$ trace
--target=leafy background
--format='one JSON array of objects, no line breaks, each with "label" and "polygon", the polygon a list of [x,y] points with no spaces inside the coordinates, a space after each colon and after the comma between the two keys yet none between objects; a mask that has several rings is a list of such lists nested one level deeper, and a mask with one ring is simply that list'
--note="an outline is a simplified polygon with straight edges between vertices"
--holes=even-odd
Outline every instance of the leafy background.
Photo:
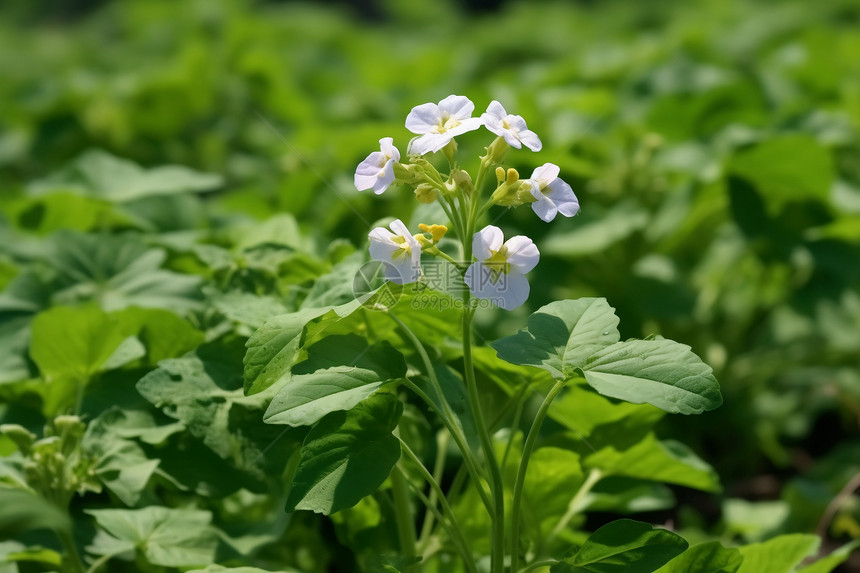
[{"label": "leafy background", "polygon": [[[378,218],[395,214],[416,224],[425,216],[405,189],[370,198],[351,188],[353,167],[388,134],[402,150],[410,137],[402,122],[410,107],[454,93],[468,95],[480,108],[494,98],[524,117],[545,143],[542,153],[510,156],[522,174],[549,160],[558,164],[584,206],[579,217],[545,226],[527,210],[502,213],[497,225],[532,236],[544,256],[532,276],[530,311],[561,297],[606,296],[620,318],[621,339],[659,334],[688,344],[714,368],[726,404],[699,417],[664,417],[656,427],[661,438],[681,440],[716,469],[722,484],[711,494],[672,485],[674,504],[645,514],[651,521],[671,523],[689,539],[758,542],[780,533],[818,532],[829,549],[860,537],[860,503],[852,495],[825,521],[826,506],[860,469],[860,6],[849,0],[750,2],[419,3],[386,1],[346,4],[127,0],[122,2],[29,2],[0,6],[0,401],[0,421],[23,425],[37,434],[52,416],[75,409],[85,416],[102,489],[72,501],[77,537],[92,540],[93,556],[145,545],[147,562],[169,568],[254,554],[256,566],[352,571],[349,547],[362,542],[345,523],[376,516],[365,507],[333,520],[305,513],[284,514],[285,484],[278,478],[305,432],[262,424],[260,395],[244,397],[240,385],[245,339],[268,318],[326,293],[350,274],[326,274],[364,250],[367,230]],[[511,314],[483,312],[479,331],[489,341],[523,328],[529,308]],[[461,141],[462,157],[476,157],[487,142],[472,133]],[[591,531],[610,519],[598,512],[587,517]],[[0,454],[13,455],[15,445],[2,436]],[[176,508],[167,515],[154,502]],[[191,539],[175,531],[201,531]]]}]

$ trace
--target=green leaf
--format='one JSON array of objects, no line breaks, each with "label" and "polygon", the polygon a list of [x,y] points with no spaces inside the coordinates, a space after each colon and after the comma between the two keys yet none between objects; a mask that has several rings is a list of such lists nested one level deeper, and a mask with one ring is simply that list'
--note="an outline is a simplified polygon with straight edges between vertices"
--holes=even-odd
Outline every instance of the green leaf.
[{"label": "green leaf", "polygon": [[43,376],[48,380],[68,378],[87,381],[96,372],[119,367],[144,355],[145,350],[136,338],[129,338],[129,329],[117,316],[108,314],[96,307],[71,308],[65,307],[54,307],[37,315],[32,324],[31,346],[30,354]]},{"label": "green leaf", "polygon": [[619,341],[620,337],[617,327],[619,320],[604,298],[584,298],[576,300],[566,300],[554,302],[542,307],[528,318],[528,327],[514,335],[503,338],[490,344],[498,353],[499,357],[514,364],[529,365],[546,370],[559,380],[575,375],[575,369],[581,367],[589,356],[601,349]]},{"label": "green leaf", "polygon": [[60,291],[55,294],[55,303],[70,304],[85,301],[96,301],[106,312],[136,306],[171,310],[181,314],[200,306],[199,277],[175,273],[161,268],[166,258],[166,251],[150,248],[134,235],[115,235],[83,234],[71,232],[59,232],[53,235],[47,261],[55,270]]},{"label": "green leaf", "polygon": [[168,310],[153,308],[132,307],[113,313],[126,327],[128,331],[134,333],[146,349],[146,360],[148,364],[154,365],[164,359],[181,356],[194,349],[205,341],[205,334],[191,325],[187,320]]},{"label": "green leaf", "polygon": [[610,399],[597,393],[582,380],[569,382],[563,391],[550,406],[549,415],[553,420],[580,436],[587,436],[592,441],[592,434],[596,429],[604,435],[607,428],[617,428],[624,431],[626,426],[635,425],[630,433],[640,437],[666,415],[663,411],[648,404],[640,405]]},{"label": "green leaf", "polygon": [[649,524],[626,519],[622,519],[610,523],[600,528],[588,537],[583,545],[570,555],[566,555],[562,561],[551,568],[551,573],[612,573],[620,571],[627,573],[651,573],[687,549],[688,543],[681,537],[667,530],[655,528]]},{"label": "green leaf", "polygon": [[620,514],[630,514],[640,512],[657,511],[673,507],[676,502],[675,497],[670,489],[664,485],[650,481],[620,476],[607,476],[599,481],[585,497],[583,510],[591,512],[608,512]]},{"label": "green leaf", "polygon": [[394,394],[383,393],[362,402],[348,412],[335,412],[322,419],[309,433],[301,449],[301,461],[292,482],[286,505],[287,511],[310,510],[327,515],[356,504],[365,496],[374,492],[386,479],[400,456],[400,443],[392,434],[402,411],[402,405]]},{"label": "green leaf", "polygon": [[727,537],[741,536],[745,542],[757,542],[772,537],[775,532],[781,530],[794,509],[784,500],[752,501],[728,498],[722,502],[722,512],[724,532]]},{"label": "green leaf", "polygon": [[108,509],[85,511],[95,518],[100,529],[88,551],[97,555],[109,555],[118,553],[121,548],[135,549],[141,553],[150,564],[168,567],[185,567],[212,563],[218,539],[211,527],[212,514],[208,511],[151,506],[136,510]]},{"label": "green leaf", "polygon": [[608,475],[617,475],[675,484],[711,492],[719,492],[721,489],[718,476],[711,466],[702,460],[680,442],[669,440],[661,441],[650,433],[629,448],[620,450],[612,446],[605,447],[584,458],[584,462],[587,467],[595,468]]},{"label": "green leaf", "polygon": [[557,233],[551,233],[541,245],[541,254],[565,257],[580,257],[603,252],[647,226],[649,221],[649,214],[644,208],[632,201],[621,201],[608,211],[598,211],[591,214],[582,216],[582,221],[571,230]]},{"label": "green leaf", "polygon": [[584,479],[580,457],[574,452],[554,447],[543,447],[534,451],[530,459],[523,489],[523,503],[524,523],[527,527],[532,526],[536,529],[533,533],[533,539],[539,539],[548,535],[558,521],[564,514],[571,499]]},{"label": "green leaf", "polygon": [[637,404],[649,403],[670,413],[696,414],[717,408],[723,403],[718,384],[709,366],[705,364],[692,352],[690,347],[670,340],[634,340],[617,343],[599,350],[587,359],[583,367],[586,380],[596,390],[603,395]]},{"label": "green leaf", "polygon": [[838,566],[846,561],[851,554],[860,546],[860,540],[854,540],[838,548],[828,555],[816,561],[812,564],[806,567],[799,569],[799,573],[830,573]]},{"label": "green leaf", "polygon": [[225,567],[218,565],[210,565],[203,569],[193,569],[188,571],[187,573],[298,573],[297,570],[291,569],[288,570],[282,569],[275,571],[264,570],[256,567]]},{"label": "green leaf", "polygon": [[800,534],[790,534],[779,536],[762,543],[752,544],[740,547],[739,550],[744,559],[742,566],[738,569],[738,573],[791,573],[804,558],[813,554],[819,548],[820,540],[816,535]]},{"label": "green leaf", "polygon": [[1,564],[6,561],[11,562],[26,562],[26,561],[43,563],[55,566],[60,567],[63,559],[61,554],[51,549],[35,546],[37,547],[29,547],[23,550],[6,553],[2,558]]},{"label": "green leaf", "polygon": [[250,337],[246,344],[247,351],[244,360],[244,389],[247,396],[259,393],[280,381],[289,379],[291,369],[298,355],[306,325],[312,321],[321,317],[325,320],[334,321],[349,315],[361,305],[357,300],[337,307],[306,308],[295,312],[278,316],[268,321]]},{"label": "green leaf", "polygon": [[140,446],[128,439],[121,437],[117,431],[119,426],[126,421],[126,414],[118,408],[111,408],[103,413],[88,425],[82,441],[82,447],[87,454],[95,458],[93,465],[96,477],[124,503],[130,506],[136,505],[143,491],[159,464],[159,459],[149,459]]},{"label": "green leaf", "polygon": [[199,348],[193,353],[181,358],[162,360],[158,369],[144,376],[137,384],[137,390],[143,397],[163,410],[165,414],[183,423],[191,434],[199,439],[220,457],[230,461],[236,467],[260,479],[274,472],[281,471],[293,446],[290,436],[285,437],[279,428],[262,423],[262,413],[271,393],[247,397],[242,392],[242,375],[239,367],[242,348],[239,344],[211,343]]},{"label": "green leaf", "polygon": [[206,191],[214,189],[222,185],[223,181],[219,175],[198,172],[183,166],[162,166],[147,170],[130,161],[122,159],[100,150],[92,150],[83,154],[70,165],[59,172],[32,184],[28,190],[31,195],[38,196],[60,191],[74,192],[85,196],[104,199],[116,203],[128,202],[145,197],[193,191]]},{"label": "green leaf", "polygon": [[51,529],[57,531],[69,531],[71,526],[67,515],[45,500],[27,491],[15,488],[0,486],[0,505],[3,509],[0,513],[0,539],[16,539],[24,532],[37,529]]},{"label": "green leaf", "polygon": [[295,366],[290,380],[273,399],[265,413],[264,420],[268,423],[295,426],[312,425],[331,412],[350,409],[371,395],[385,383],[391,380],[401,378],[407,373],[404,357],[385,340],[369,346],[365,339],[356,335],[334,335],[325,338],[308,348],[309,359]]},{"label": "green leaf", "polygon": [[696,545],[689,548],[680,555],[659,569],[656,573],[685,573],[696,572],[719,573],[736,573],[741,566],[744,559],[740,552],[735,548],[725,548],[717,540]]},{"label": "green leaf", "polygon": [[806,135],[789,134],[777,136],[742,151],[732,157],[727,166],[729,172],[742,177],[753,184],[760,192],[772,213],[777,212],[786,202],[810,200],[827,201],[834,178],[834,166],[830,152],[811,137]]}]

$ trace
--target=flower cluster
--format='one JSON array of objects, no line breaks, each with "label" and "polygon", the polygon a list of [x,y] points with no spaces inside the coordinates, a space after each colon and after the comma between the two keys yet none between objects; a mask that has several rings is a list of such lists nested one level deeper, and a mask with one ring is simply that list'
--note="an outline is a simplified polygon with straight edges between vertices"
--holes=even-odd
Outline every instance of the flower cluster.
[{"label": "flower cluster", "polygon": [[[380,139],[380,150],[372,152],[357,167],[354,178],[355,187],[360,191],[370,189],[380,195],[395,183],[413,186],[417,201],[428,203],[438,201],[449,219],[448,224],[419,225],[420,234],[412,234],[400,219],[393,221],[388,229],[379,226],[369,233],[371,258],[386,263],[386,279],[399,284],[415,282],[421,278],[421,253],[442,258],[458,266],[470,293],[478,298],[489,299],[502,308],[510,310],[524,303],[529,293],[529,284],[524,275],[536,266],[540,252],[529,237],[516,236],[505,241],[501,229],[490,224],[477,231],[477,222],[493,206],[513,207],[528,204],[540,219],[549,223],[559,214],[570,218],[578,213],[579,203],[571,187],[559,177],[560,167],[548,162],[534,170],[530,178],[521,180],[515,169],[505,169],[499,165],[509,148],[541,151],[542,143],[537,134],[529,129],[521,116],[508,113],[499,101],[492,101],[480,117],[473,117],[475,104],[464,96],[450,95],[438,103],[427,103],[414,107],[406,118],[405,127],[416,135],[407,146],[407,162],[401,162],[401,155],[390,136]],[[482,127],[497,136],[487,148],[475,179],[458,166],[455,157],[457,146],[454,138]],[[438,247],[450,225],[461,243],[461,264]],[[425,156],[440,151],[447,158],[450,169],[444,176]],[[496,186],[489,198],[481,197],[485,175],[495,165]]]}]

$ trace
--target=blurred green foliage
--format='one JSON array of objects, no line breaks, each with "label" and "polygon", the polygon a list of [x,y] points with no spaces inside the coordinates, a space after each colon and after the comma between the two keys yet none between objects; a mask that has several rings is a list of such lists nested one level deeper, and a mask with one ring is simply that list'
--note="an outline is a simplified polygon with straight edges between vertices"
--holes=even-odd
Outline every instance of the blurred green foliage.
[{"label": "blurred green foliage", "polygon": [[[417,221],[431,215],[404,192],[369,198],[351,187],[353,167],[387,134],[403,150],[410,136],[401,123],[411,106],[455,93],[468,95],[480,108],[494,98],[525,118],[545,143],[542,155],[512,155],[524,175],[545,161],[556,162],[582,203],[581,216],[546,226],[527,212],[491,211],[490,219],[533,238],[544,256],[532,282],[531,308],[562,298],[605,295],[621,316],[622,337],[660,334],[688,344],[716,370],[726,405],[697,419],[664,419],[660,433],[679,436],[717,469],[727,489],[721,505],[683,496],[677,524],[688,530],[757,542],[779,532],[812,532],[830,500],[860,469],[860,9],[855,0],[547,3],[513,2],[494,12],[469,15],[452,2],[381,2],[373,19],[356,8],[293,3],[126,0],[58,18],[32,7],[0,6],[0,328],[0,418],[36,429],[74,400],[50,379],[78,376],[105,388],[118,367],[143,375],[163,358],[175,359],[179,375],[212,386],[234,365],[211,366],[241,352],[241,343],[266,317],[294,307],[304,288],[354,250],[363,250],[370,223],[387,214]],[[225,530],[249,507],[264,516],[281,508],[253,497],[264,487],[266,466],[242,452],[261,452],[272,436],[258,418],[243,446],[225,445],[198,468],[182,468],[182,437],[151,436],[145,448],[176,442],[157,475],[204,493],[230,492],[219,517]],[[91,362],[50,364],[63,350],[39,345],[57,305],[91,304],[57,344],[83,336]],[[328,560],[323,521],[298,515],[304,526],[281,551],[302,547],[294,566],[320,572]],[[486,313],[480,327],[488,340],[513,333],[529,312]],[[839,510],[829,531],[833,539],[860,538],[857,498]],[[109,402],[137,406],[143,400],[125,383],[82,409],[95,417]],[[230,396],[216,431],[228,435],[244,422],[242,397]],[[218,530],[238,554],[256,546],[251,533],[235,537]],[[479,155],[481,139],[465,136],[462,156]],[[233,336],[180,358],[184,353],[226,331]],[[174,343],[155,349],[156,332],[176,332]],[[158,425],[149,418],[129,425],[140,435]],[[233,461],[229,473],[205,475],[225,458]],[[290,436],[271,454],[282,455],[302,437]],[[210,522],[211,514],[187,509],[188,519]],[[130,463],[143,455],[123,442]],[[163,516],[148,516],[147,536]],[[241,494],[222,482],[242,479]],[[35,387],[39,375],[55,384]]]}]

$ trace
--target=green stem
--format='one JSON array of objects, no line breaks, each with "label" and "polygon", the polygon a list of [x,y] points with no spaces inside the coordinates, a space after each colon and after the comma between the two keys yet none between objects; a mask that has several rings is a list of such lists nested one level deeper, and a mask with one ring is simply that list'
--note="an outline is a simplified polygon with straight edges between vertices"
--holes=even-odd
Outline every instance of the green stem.
[{"label": "green stem", "polygon": [[511,424],[510,433],[503,456],[502,455],[501,467],[503,471],[506,466],[508,457],[512,448],[515,437],[520,424],[526,400],[525,397],[530,385],[526,383],[521,390],[514,396],[517,398],[515,413]]},{"label": "green stem", "polygon": [[437,412],[460,450],[467,468],[473,479],[484,504],[490,514],[494,515],[493,505],[483,486],[477,464],[462,430],[458,425],[454,414],[446,399],[432,364],[424,346],[408,326],[389,310],[387,313],[390,318],[396,322],[415,347],[424,364],[429,379],[438,397],[441,408],[424,392],[413,382],[407,379],[406,384],[433,409]]},{"label": "green stem", "polygon": [[84,567],[81,560],[75,543],[71,533],[67,531],[58,531],[57,534],[65,553],[66,573],[84,573]]},{"label": "green stem", "polygon": [[547,544],[555,539],[562,530],[567,526],[570,521],[580,510],[580,506],[584,498],[591,490],[598,481],[603,477],[600,470],[593,468],[589,473],[584,482],[569,503],[566,512],[559,521],[547,539]]},{"label": "green stem", "polygon": [[[442,477],[444,471],[449,434],[440,432],[437,436],[437,449],[432,476],[433,480],[438,484]],[[431,533],[433,528],[435,515],[431,512],[425,518],[419,537],[419,547],[424,547],[428,538]],[[429,498],[430,502],[435,505],[438,501],[437,497],[441,494],[435,489],[432,489]]]},{"label": "green stem", "polygon": [[[469,571],[476,572],[477,568],[471,553],[468,549],[469,545],[465,538],[445,495],[438,482],[430,473],[417,456],[401,438],[401,450],[417,467],[422,476],[431,488],[431,495],[435,495],[443,510],[442,515],[437,515],[441,524],[445,527],[452,539],[458,546],[463,557],[464,563]],[[432,512],[436,505],[431,498],[425,498],[428,509]]]},{"label": "green stem", "polygon": [[466,469],[476,484],[476,488],[488,513],[493,516],[493,506],[489,496],[484,488],[482,484],[481,477],[464,437],[454,423],[447,419],[445,412],[440,410],[435,402],[419,387],[409,379],[405,379],[404,384],[409,388],[417,395],[432,409],[439,415],[460,450],[463,457]]},{"label": "green stem", "polygon": [[495,515],[492,522],[491,573],[504,573],[504,498],[502,477],[491,439],[485,420],[478,393],[472,357],[472,332],[471,327],[474,310],[469,307],[469,294],[467,290],[464,299],[467,307],[463,315],[463,351],[465,375],[470,404],[483,451],[489,471],[490,485],[493,498]]},{"label": "green stem", "polygon": [[540,406],[524,443],[522,455],[516,477],[513,493],[511,511],[511,535],[510,539],[511,571],[518,571],[519,547],[519,529],[523,486],[530,457],[533,451],[543,421],[553,400],[566,384],[566,380],[562,380],[555,383]]},{"label": "green stem", "polygon": [[412,557],[416,556],[416,540],[414,523],[408,491],[407,479],[399,465],[395,467],[390,476],[394,501],[395,515],[397,526],[399,543],[402,554],[406,557]]},{"label": "green stem", "polygon": [[430,253],[443,259],[452,264],[459,269],[459,263],[454,259],[436,247],[435,246],[435,250],[424,251]]}]

